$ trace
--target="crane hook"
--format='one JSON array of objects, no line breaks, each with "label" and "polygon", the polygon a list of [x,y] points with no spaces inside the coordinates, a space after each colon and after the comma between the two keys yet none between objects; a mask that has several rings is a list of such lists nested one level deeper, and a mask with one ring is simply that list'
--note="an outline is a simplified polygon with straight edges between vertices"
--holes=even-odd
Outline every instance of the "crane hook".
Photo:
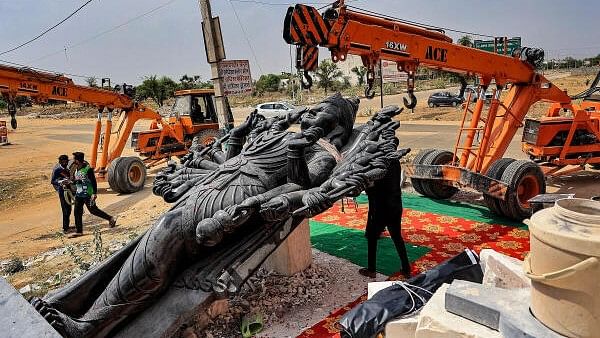
[{"label": "crane hook", "polygon": [[373,84],[371,83],[372,84],[368,84],[366,88],[364,93],[366,98],[369,99],[370,99],[374,98],[375,94],[375,92],[373,88]]},{"label": "crane hook", "polygon": [[16,105],[14,101],[9,98],[8,102],[7,103],[8,112],[9,112],[11,119],[11,125],[12,129],[17,129],[16,110]]},{"label": "crane hook", "polygon": [[366,75],[366,79],[367,85],[365,89],[365,96],[367,99],[371,99],[375,97],[375,92],[373,88],[374,86],[375,75],[374,68],[372,67],[368,67]]},{"label": "crane hook", "polygon": [[302,88],[305,89],[310,89],[313,85],[313,81],[311,76],[310,76],[308,72],[304,72],[303,75],[301,82]]},{"label": "crane hook", "polygon": [[404,104],[407,109],[413,109],[416,107],[417,103],[417,99],[413,92],[413,90],[408,90],[407,92],[410,99],[410,103],[407,99],[408,98],[403,98],[403,100]]}]

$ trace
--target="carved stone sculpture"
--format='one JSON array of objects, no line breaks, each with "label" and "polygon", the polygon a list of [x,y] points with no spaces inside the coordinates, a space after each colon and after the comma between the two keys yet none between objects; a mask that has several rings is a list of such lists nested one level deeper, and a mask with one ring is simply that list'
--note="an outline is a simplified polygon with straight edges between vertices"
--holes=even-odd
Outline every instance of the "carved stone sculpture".
[{"label": "carved stone sculpture", "polygon": [[[391,118],[401,111],[396,107],[389,107],[376,114],[367,124],[354,128],[359,99],[346,99],[337,94],[310,109],[299,108],[284,116],[260,120],[256,113],[252,113],[247,120],[211,146],[194,145],[179,165],[171,164],[155,178],[153,192],[174,205],[140,237],[112,256],[104,263],[56,293],[43,299],[33,299],[32,304],[62,335],[69,337],[97,337],[109,335],[133,317],[146,309],[170,287],[185,286],[212,292],[235,291],[260,265],[261,261],[250,260],[251,255],[270,244],[273,249],[282,241],[278,232],[284,227],[294,227],[300,220],[323,212],[344,196],[356,196],[383,176],[390,161],[396,161],[408,151],[396,150],[395,131],[400,125]],[[302,132],[292,132],[287,129],[299,120]],[[182,276],[182,272],[191,269],[193,273]],[[227,140],[226,152],[221,148]],[[260,259],[264,259],[270,252],[265,252]]]}]

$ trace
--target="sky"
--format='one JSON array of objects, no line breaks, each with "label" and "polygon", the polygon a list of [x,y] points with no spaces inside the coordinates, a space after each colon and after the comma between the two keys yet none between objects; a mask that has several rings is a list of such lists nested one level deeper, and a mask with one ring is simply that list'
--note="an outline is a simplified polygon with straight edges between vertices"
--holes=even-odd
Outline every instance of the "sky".
[{"label": "sky", "polygon": [[[178,80],[183,74],[200,75],[206,80],[210,79],[210,69],[205,56],[201,26],[201,16],[197,0],[95,0],[70,19],[38,40],[14,52],[0,56],[3,60],[76,75],[112,78],[113,83],[140,83],[146,75],[166,75]],[[350,5],[410,20],[458,30],[496,36],[521,36],[524,46],[540,47],[546,49],[546,58],[586,57],[600,54],[600,33],[597,22],[600,11],[600,0],[563,1],[559,0],[515,0],[493,1],[461,0],[421,0],[415,1],[393,0],[353,0]],[[220,17],[227,59],[250,59],[252,77],[256,80],[262,73],[278,73],[290,70],[290,48],[282,39],[283,20],[289,3],[284,0],[211,0],[213,15]],[[59,21],[85,2],[80,0],[0,0],[0,53],[32,38]],[[163,7],[119,28],[113,29],[159,6]],[[449,32],[446,33],[456,39],[464,34]],[[313,0],[319,8],[327,0]],[[75,81],[81,83],[81,78],[73,77]],[[108,34],[97,35],[112,29]],[[320,58],[329,56],[322,52]]]}]

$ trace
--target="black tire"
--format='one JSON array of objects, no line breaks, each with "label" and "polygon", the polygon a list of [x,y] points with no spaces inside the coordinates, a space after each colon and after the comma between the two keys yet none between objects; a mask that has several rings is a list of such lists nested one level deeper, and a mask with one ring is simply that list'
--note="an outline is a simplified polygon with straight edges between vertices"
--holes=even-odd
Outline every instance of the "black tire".
[{"label": "black tire", "polygon": [[[421,184],[426,196],[436,199],[447,199],[453,196],[458,192],[458,188],[440,183],[436,180],[424,180]],[[454,158],[454,154],[452,152],[444,150],[436,150],[429,154],[423,159],[422,164],[431,165],[442,165],[447,164],[452,162]]]},{"label": "black tire", "polygon": [[133,156],[135,157],[128,157],[118,158],[112,161],[109,168],[108,177],[109,184],[112,190],[118,193],[126,194],[136,192],[143,189],[147,173],[146,167],[140,158]]},{"label": "black tire", "polygon": [[435,106],[436,105],[431,102],[429,102],[428,105],[430,108],[434,108]]},{"label": "black tire", "polygon": [[451,103],[452,107],[455,107],[459,104],[455,101],[454,101]]},{"label": "black tire", "polygon": [[[422,162],[425,157],[431,153],[435,151],[435,149],[422,149],[416,156],[413,160],[413,164],[423,164]],[[422,187],[422,182],[425,180],[421,179],[411,178],[411,184],[415,190],[417,192],[422,195],[426,195]]]},{"label": "black tire", "polygon": [[[494,179],[501,180],[504,172],[509,165],[515,161],[515,159],[509,158],[501,158],[492,163],[486,172],[486,176]],[[500,207],[500,200],[484,193],[483,195],[485,203],[490,211],[501,216],[505,216]]]},{"label": "black tire", "polygon": [[531,216],[532,209],[527,200],[535,196],[546,192],[546,186],[543,172],[537,164],[528,160],[520,160],[512,163],[504,170],[501,181],[508,183],[508,190],[506,200],[499,202],[502,213],[506,216],[520,221]]},{"label": "black tire", "polygon": [[120,187],[117,178],[117,174],[116,174],[119,170],[117,168],[125,158],[126,157],[119,157],[111,161],[107,169],[107,180],[111,189],[118,193],[120,193],[125,189]]}]

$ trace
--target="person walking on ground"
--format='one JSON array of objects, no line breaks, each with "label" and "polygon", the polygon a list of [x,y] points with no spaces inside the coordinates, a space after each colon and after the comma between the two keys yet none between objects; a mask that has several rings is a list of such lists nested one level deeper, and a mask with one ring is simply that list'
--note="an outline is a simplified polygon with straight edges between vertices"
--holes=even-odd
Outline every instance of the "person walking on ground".
[{"label": "person walking on ground", "polygon": [[62,212],[62,221],[63,233],[68,233],[70,229],[70,217],[72,209],[71,204],[66,200],[65,195],[65,188],[66,184],[70,178],[70,173],[68,167],[69,160],[68,156],[63,154],[58,157],[58,162],[53,169],[51,179],[51,183],[58,194]]},{"label": "person walking on ground", "polygon": [[406,277],[410,277],[410,266],[404,241],[401,232],[402,202],[401,179],[401,167],[399,161],[393,161],[388,169],[388,173],[383,179],[376,182],[373,187],[366,189],[369,201],[368,219],[365,234],[368,246],[368,267],[359,269],[359,274],[372,278],[376,278],[377,243],[386,227],[395,246],[395,247],[401,262],[401,271]]},{"label": "person walking on ground", "polygon": [[112,227],[116,226],[116,218],[109,215],[97,207],[96,203],[97,185],[93,168],[90,167],[89,163],[85,161],[83,152],[73,152],[73,160],[75,168],[76,169],[73,175],[73,181],[76,187],[74,211],[76,228],[76,235],[81,235],[83,232],[83,224],[82,220],[83,212],[83,206],[85,205],[91,214],[109,221],[109,226]]}]

